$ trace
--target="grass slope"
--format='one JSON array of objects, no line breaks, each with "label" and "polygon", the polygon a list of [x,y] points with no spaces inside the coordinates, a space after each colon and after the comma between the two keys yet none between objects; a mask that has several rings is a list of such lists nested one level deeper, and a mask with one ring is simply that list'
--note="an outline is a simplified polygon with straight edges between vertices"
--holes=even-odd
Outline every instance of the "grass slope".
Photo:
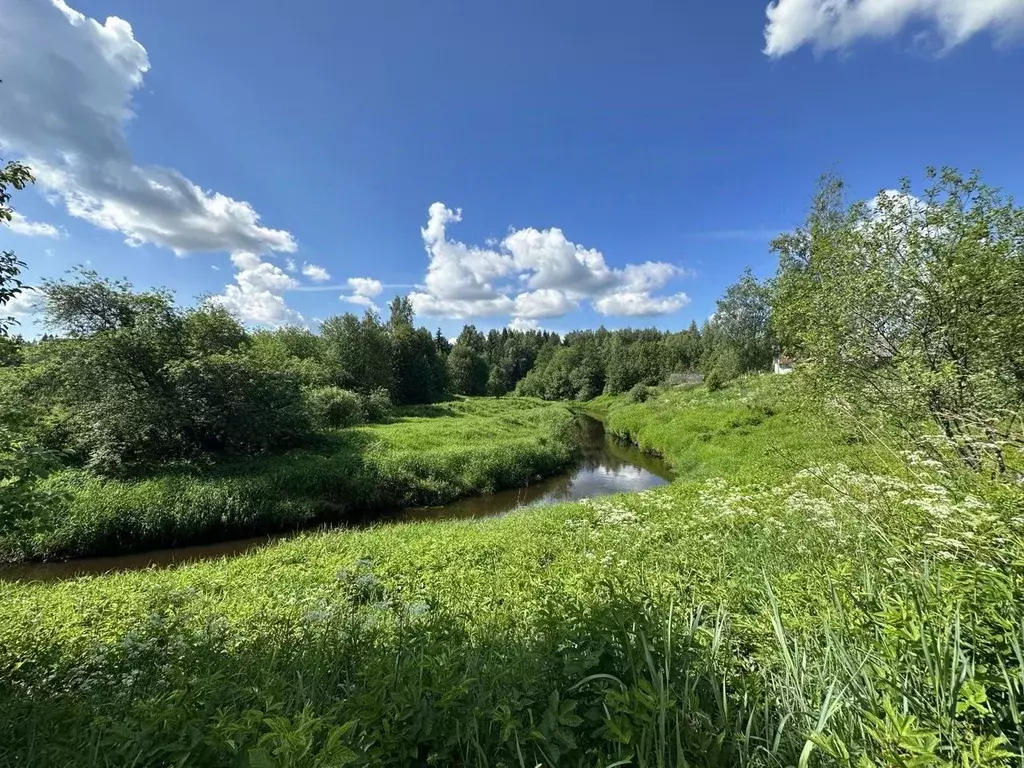
[{"label": "grass slope", "polygon": [[778,380],[756,379],[719,393],[669,391],[640,406],[619,399],[598,401],[614,428],[658,449],[692,477],[658,490],[533,510],[493,520],[383,526],[363,531],[308,534],[252,555],[165,571],[132,573],[43,585],[0,585],[0,763],[13,765],[472,766],[1019,765],[1023,740],[1019,704],[1024,691],[1021,596],[1024,509],[1018,492],[968,487],[917,462],[914,473],[887,469],[868,446],[850,443],[807,413]]},{"label": "grass slope", "polygon": [[565,406],[526,399],[480,399],[404,409],[392,423],[341,430],[323,436],[318,446],[282,455],[238,461],[202,470],[183,470],[136,481],[108,481],[83,472],[66,472],[52,479],[50,484],[66,493],[69,502],[37,531],[0,537],[0,559],[12,561],[121,553],[242,537],[296,528],[327,520],[346,520],[364,511],[444,503],[463,496],[519,486],[536,477],[553,475],[572,462],[576,444],[573,417]]}]

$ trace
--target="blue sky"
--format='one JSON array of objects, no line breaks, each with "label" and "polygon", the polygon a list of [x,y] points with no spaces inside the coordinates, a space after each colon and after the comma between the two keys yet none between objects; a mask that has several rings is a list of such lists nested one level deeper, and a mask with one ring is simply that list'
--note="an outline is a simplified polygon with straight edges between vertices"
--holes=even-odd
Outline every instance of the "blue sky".
[{"label": "blue sky", "polygon": [[[28,279],[56,276],[77,263],[147,286],[168,285],[185,301],[208,294],[253,324],[307,323],[411,292],[420,322],[454,335],[465,321],[484,327],[683,327],[712,313],[716,296],[749,265],[761,276],[773,273],[769,237],[801,222],[818,175],[836,170],[865,198],[930,164],[982,169],[989,183],[1020,193],[1024,168],[1024,0],[736,0],[730,3],[639,2],[335,2],[66,0],[6,0],[0,32],[0,155],[28,159],[38,171],[39,184],[14,199],[22,218],[1,242],[29,263]],[[29,297],[12,307],[31,329]]]}]

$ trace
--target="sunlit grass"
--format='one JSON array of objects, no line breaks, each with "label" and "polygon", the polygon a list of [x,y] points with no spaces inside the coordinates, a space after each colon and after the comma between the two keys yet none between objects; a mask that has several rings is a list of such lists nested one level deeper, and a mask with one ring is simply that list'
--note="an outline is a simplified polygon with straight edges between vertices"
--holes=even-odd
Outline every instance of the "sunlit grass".
[{"label": "sunlit grass", "polygon": [[500,519],[384,526],[362,531],[308,534],[248,556],[163,571],[128,573],[48,585],[0,585],[0,762],[18,765],[371,765],[588,766],[1021,765],[1022,630],[1024,503],[1016,489],[901,467],[877,447],[848,440],[836,427],[821,425],[777,380],[761,379],[718,393],[669,391],[642,405],[599,401],[612,426],[661,451],[689,476],[669,486],[636,494],[523,511]]},{"label": "sunlit grass", "polygon": [[32,531],[18,531],[0,538],[0,555],[10,560],[108,554],[234,538],[297,528],[321,521],[348,521],[368,511],[440,504],[471,494],[521,486],[535,478],[555,474],[572,462],[577,438],[572,414],[563,405],[508,398],[457,401],[401,411],[392,423],[340,430],[322,436],[316,446],[278,456],[260,457],[202,468],[186,468],[135,481],[104,480],[85,472],[65,472],[49,481],[68,495],[67,508],[55,510],[52,519]]}]

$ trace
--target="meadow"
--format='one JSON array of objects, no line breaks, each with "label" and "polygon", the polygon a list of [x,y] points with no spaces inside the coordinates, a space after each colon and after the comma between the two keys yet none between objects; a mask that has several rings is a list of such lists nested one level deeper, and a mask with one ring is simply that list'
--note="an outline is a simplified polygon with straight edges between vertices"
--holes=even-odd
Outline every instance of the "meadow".
[{"label": "meadow", "polygon": [[442,504],[464,496],[521,486],[536,478],[554,475],[573,462],[577,438],[572,412],[563,405],[523,398],[509,399],[458,399],[445,403],[400,409],[391,422],[319,433],[308,446],[282,454],[153,471],[150,476],[131,480],[107,479],[84,470],[65,470],[48,479],[43,486],[60,500],[46,516],[0,537],[0,562],[115,554],[252,536],[331,522],[356,522],[368,514],[411,506]]},{"label": "meadow", "polygon": [[[1024,761],[1022,595],[1024,504],[1013,488],[951,473],[923,456],[897,454],[812,411],[791,380],[755,375],[712,393],[700,387],[661,389],[642,404],[623,396],[598,398],[589,405],[616,432],[665,457],[681,475],[673,485],[640,493],[530,510],[497,519],[380,526],[364,530],[309,533],[252,554],[169,570],[117,574],[49,584],[0,584],[0,762],[7,765],[468,766],[1018,766]],[[373,432],[411,449],[430,439],[432,413]],[[505,409],[511,406],[484,400],[452,408]]]}]

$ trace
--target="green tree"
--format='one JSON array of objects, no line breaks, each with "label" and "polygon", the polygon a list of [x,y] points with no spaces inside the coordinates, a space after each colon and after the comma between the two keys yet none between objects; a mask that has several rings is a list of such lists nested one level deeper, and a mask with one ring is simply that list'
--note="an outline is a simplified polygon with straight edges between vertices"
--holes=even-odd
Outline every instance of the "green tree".
[{"label": "green tree", "polygon": [[[52,493],[40,488],[38,481],[47,475],[56,464],[55,457],[52,453],[39,447],[34,441],[12,431],[0,422],[0,530],[29,524],[51,512],[58,499]],[[21,362],[21,338],[10,338],[8,329],[16,320],[2,314],[4,306],[21,293],[25,287],[19,276],[26,265],[11,251],[0,251],[0,366],[14,365]],[[14,191],[23,189],[34,180],[28,167],[18,162],[8,162],[0,171],[0,223],[9,224],[13,216],[13,210],[9,204]],[[24,413],[2,414],[13,422],[24,417]]]},{"label": "green tree", "polygon": [[500,397],[506,394],[508,390],[506,386],[505,378],[499,366],[496,365],[491,367],[487,383],[486,391],[489,396],[496,397]]},{"label": "green tree", "polygon": [[456,340],[455,344],[467,347],[477,354],[484,355],[486,352],[486,337],[476,329],[475,325],[466,325],[460,333]]},{"label": "green tree", "polygon": [[734,349],[742,372],[768,370],[771,366],[775,345],[774,336],[771,327],[771,296],[769,286],[758,281],[748,266],[738,282],[728,287],[723,297],[718,300],[713,323],[716,327],[719,343],[726,343]]},{"label": "green tree", "polygon": [[382,388],[390,392],[394,388],[391,358],[392,346],[387,327],[382,323],[375,312],[368,309],[361,319],[350,313],[330,318],[322,323],[320,328],[325,354],[330,364],[343,373],[340,386],[366,394]]},{"label": "green tree", "polygon": [[489,373],[485,357],[467,344],[457,343],[449,354],[447,360],[448,379],[452,392],[456,394],[474,396],[486,394]]},{"label": "green tree", "polygon": [[95,470],[108,474],[129,474],[162,461],[193,457],[207,452],[252,453],[290,445],[308,430],[300,390],[301,377],[293,371],[273,368],[244,348],[245,333],[228,314],[217,308],[205,307],[185,312],[176,306],[170,293],[163,290],[136,292],[129,282],[104,279],[89,271],[79,271],[75,279],[49,280],[43,282],[46,324],[68,337],[43,354],[49,370],[39,389],[52,400],[52,413],[58,415],[52,429],[66,447]]},{"label": "green tree", "polygon": [[418,329],[414,328],[414,314],[412,305],[408,297],[396,296],[389,305],[390,315],[388,326],[391,342],[391,357],[393,372],[391,395],[394,403],[402,405],[434,402],[444,398],[446,391],[446,377],[445,363],[438,350],[435,338],[424,328]]},{"label": "green tree", "polygon": [[244,327],[226,308],[213,304],[205,304],[185,312],[182,323],[186,353],[191,356],[198,356],[210,354],[220,354],[240,350],[249,339]]},{"label": "green tree", "polygon": [[[952,169],[926,171],[930,186],[917,198],[908,181],[868,202],[846,204],[840,179],[828,176],[822,181],[806,225],[772,243],[780,259],[773,310],[774,321],[786,347],[814,361],[813,380],[829,397],[840,397],[862,412],[876,413],[914,438],[941,439],[940,453],[955,456],[971,468],[991,467],[1002,474],[1024,445],[1021,434],[1021,405],[1024,400],[1024,256],[1024,211],[998,191],[985,185],[977,174],[966,177]],[[938,430],[922,430],[928,421]]]},{"label": "green tree", "polygon": [[[13,209],[9,206],[12,190],[22,190],[34,180],[29,168],[21,163],[10,161],[0,171],[0,223],[9,224],[13,216]],[[22,292],[23,284],[19,277],[25,264],[17,258],[13,251],[0,251],[0,309]],[[15,322],[14,318],[0,316],[0,340],[8,336],[8,327]]]}]

